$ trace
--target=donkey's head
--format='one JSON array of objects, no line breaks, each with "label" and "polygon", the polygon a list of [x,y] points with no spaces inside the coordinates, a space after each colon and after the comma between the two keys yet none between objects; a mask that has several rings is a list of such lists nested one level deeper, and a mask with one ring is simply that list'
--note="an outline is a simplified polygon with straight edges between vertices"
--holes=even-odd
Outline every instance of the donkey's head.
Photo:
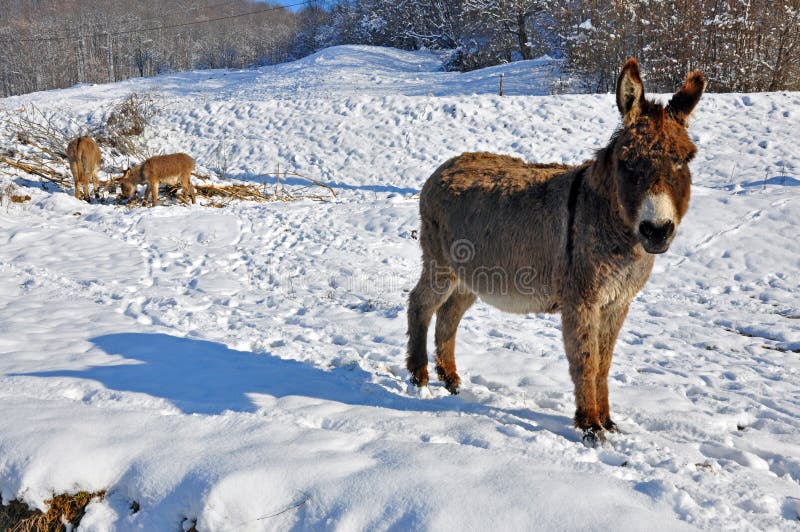
[{"label": "donkey's head", "polygon": [[119,181],[121,188],[121,196],[124,198],[132,198],[136,193],[135,173],[138,167],[128,167],[119,179]]},{"label": "donkey's head", "polygon": [[625,64],[618,79],[616,96],[618,109],[622,115],[623,127],[618,133],[612,147],[612,171],[615,177],[617,194],[623,217],[635,232],[646,251],[654,254],[666,252],[673,238],[675,231],[688,207],[691,179],[688,164],[695,155],[696,149],[687,133],[688,118],[699,100],[705,87],[705,77],[699,70],[689,74],[683,85],[672,97],[666,106],[646,99],[637,61],[630,58]]}]

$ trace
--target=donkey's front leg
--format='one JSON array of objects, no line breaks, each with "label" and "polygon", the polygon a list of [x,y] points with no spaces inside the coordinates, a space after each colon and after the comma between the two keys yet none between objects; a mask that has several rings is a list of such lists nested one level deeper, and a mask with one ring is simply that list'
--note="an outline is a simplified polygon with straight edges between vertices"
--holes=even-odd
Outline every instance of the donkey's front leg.
[{"label": "donkey's front leg", "polygon": [[[158,182],[154,183],[148,183],[148,188],[150,192],[151,202],[151,206],[154,207],[157,205],[158,199]],[[147,192],[144,197],[147,198]]]},{"label": "donkey's front leg", "polygon": [[621,303],[613,303],[601,309],[601,323],[598,335],[599,343],[599,369],[596,379],[597,400],[598,404],[600,421],[605,429],[611,432],[617,432],[617,426],[611,419],[608,395],[608,376],[613,356],[613,352],[618,334],[628,312],[630,301],[625,301]]},{"label": "donkey's front leg", "polygon": [[575,426],[587,432],[599,434],[603,431],[597,399],[597,392],[596,381],[600,364],[598,335],[600,318],[599,308],[595,305],[580,303],[573,306],[566,306],[562,312],[562,330],[565,348],[570,368],[570,373],[575,389],[576,411],[574,419]]}]

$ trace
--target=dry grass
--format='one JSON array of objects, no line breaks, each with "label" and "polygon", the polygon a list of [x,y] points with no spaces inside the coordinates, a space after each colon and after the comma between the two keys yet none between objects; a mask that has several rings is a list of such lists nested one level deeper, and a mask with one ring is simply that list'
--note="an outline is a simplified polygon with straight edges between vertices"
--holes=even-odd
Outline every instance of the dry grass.
[{"label": "dry grass", "polygon": [[7,532],[59,532],[67,530],[66,523],[75,528],[85,514],[85,507],[95,498],[102,499],[105,495],[105,490],[93,493],[82,491],[72,495],[68,494],[58,495],[47,501],[48,509],[46,513],[30,508],[24,503],[14,499],[7,505],[0,505],[0,530]]},{"label": "dry grass", "polygon": [[24,194],[18,194],[18,189],[14,183],[6,182],[4,185],[0,186],[0,205],[5,204],[8,200],[12,203],[23,203],[30,200],[31,196]]},{"label": "dry grass", "polygon": [[251,184],[236,184],[232,183],[223,185],[219,184],[200,184],[195,186],[196,193],[200,196],[218,200],[210,204],[223,206],[233,200],[264,202],[280,201],[284,202],[305,199],[311,199],[323,201],[335,199],[335,192],[326,185],[312,185],[315,187],[320,186],[321,193],[309,192],[310,187],[304,187],[299,190],[291,190],[282,186],[268,188]]},{"label": "dry grass", "polygon": [[[200,183],[194,185],[197,197],[206,199],[203,205],[213,207],[222,208],[236,201],[273,202],[285,202],[309,199],[320,201],[330,201],[336,198],[335,191],[329,186],[325,184],[298,174],[292,175],[308,180],[308,185],[288,187],[279,181],[269,187],[247,183]],[[178,201],[182,203],[188,203],[182,195],[180,185],[166,186],[164,196]],[[127,207],[137,207],[145,205],[143,198],[137,196],[128,200],[122,200]],[[116,180],[99,183],[102,188],[107,188],[111,191],[116,185]],[[210,179],[207,175],[193,173],[195,177],[206,181]]]},{"label": "dry grass", "polygon": [[217,185],[218,184],[200,184],[195,186],[196,195],[203,197],[212,199],[210,204],[214,206],[224,206],[232,200],[255,201],[260,202],[269,201],[271,197],[263,194],[259,188],[253,185],[243,184]]},{"label": "dry grass", "polygon": [[10,501],[8,505],[0,505],[0,531],[7,532],[22,530],[16,526],[42,512],[36,510],[32,510],[25,504],[15,499]]}]

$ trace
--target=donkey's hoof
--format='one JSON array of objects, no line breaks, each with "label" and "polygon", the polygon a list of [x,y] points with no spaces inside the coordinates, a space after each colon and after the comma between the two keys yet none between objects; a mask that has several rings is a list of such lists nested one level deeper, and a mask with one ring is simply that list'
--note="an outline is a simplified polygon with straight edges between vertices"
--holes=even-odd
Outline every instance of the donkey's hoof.
[{"label": "donkey's hoof", "polygon": [[414,386],[419,387],[424,387],[428,385],[428,377],[426,373],[422,372],[411,372],[410,381]]},{"label": "donkey's hoof", "polygon": [[605,434],[601,427],[591,427],[584,430],[582,437],[582,442],[588,447],[594,448],[600,445],[606,441]]},{"label": "donkey's hoof", "polygon": [[438,379],[443,382],[445,387],[451,394],[456,395],[459,393],[460,382],[460,378],[457,374],[451,375],[453,376],[447,374],[443,367],[437,365],[435,369],[437,373]]}]

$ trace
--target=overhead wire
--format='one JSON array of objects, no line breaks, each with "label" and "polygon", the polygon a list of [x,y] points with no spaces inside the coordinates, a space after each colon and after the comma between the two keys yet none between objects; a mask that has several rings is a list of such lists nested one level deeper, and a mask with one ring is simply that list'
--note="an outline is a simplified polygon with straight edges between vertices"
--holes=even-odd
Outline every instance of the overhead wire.
[{"label": "overhead wire", "polygon": [[206,19],[180,23],[111,32],[106,31],[97,33],[69,36],[60,36],[35,38],[5,39],[0,40],[1,43],[44,42],[53,42],[71,40],[78,40],[97,37],[110,37],[135,33],[172,29],[234,19],[295,7],[313,4],[318,0],[304,0],[296,3],[281,5],[277,5],[249,12],[222,16]]}]

